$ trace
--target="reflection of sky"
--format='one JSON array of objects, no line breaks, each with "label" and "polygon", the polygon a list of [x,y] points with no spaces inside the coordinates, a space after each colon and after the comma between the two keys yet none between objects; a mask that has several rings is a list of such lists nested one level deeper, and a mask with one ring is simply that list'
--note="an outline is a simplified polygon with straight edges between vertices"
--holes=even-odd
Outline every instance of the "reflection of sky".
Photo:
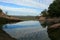
[{"label": "reflection of sky", "polygon": [[25,22],[21,22],[14,24],[9,24],[5,25],[4,29],[5,28],[9,28],[7,29],[16,28],[23,28],[34,27],[40,27],[41,26],[39,22],[37,21],[23,21]]},{"label": "reflection of sky", "polygon": [[24,22],[19,22],[15,24],[11,24],[14,25],[35,25],[40,23],[37,21],[22,21]]},{"label": "reflection of sky", "polygon": [[0,8],[4,10],[5,11],[7,11],[9,15],[38,15],[42,10],[47,9],[49,5],[53,0],[17,0],[19,1],[15,0],[11,1],[13,0],[0,0]]},{"label": "reflection of sky", "polygon": [[[8,26],[6,27],[4,27],[3,30],[7,32],[9,35],[10,33],[10,36],[17,38],[19,38],[25,36],[26,34],[30,34],[31,33],[40,31],[45,30],[47,29],[45,28],[46,29],[42,28],[42,27],[38,21],[23,21],[25,22],[21,22],[14,24],[8,24],[4,26]],[[14,27],[14,25],[15,25],[15,26]]]}]

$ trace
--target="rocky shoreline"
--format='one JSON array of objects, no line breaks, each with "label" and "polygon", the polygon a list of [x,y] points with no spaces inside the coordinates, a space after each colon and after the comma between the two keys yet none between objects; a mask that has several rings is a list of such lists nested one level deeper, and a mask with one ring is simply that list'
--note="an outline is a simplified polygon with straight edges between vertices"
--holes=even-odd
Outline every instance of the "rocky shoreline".
[{"label": "rocky shoreline", "polygon": [[4,31],[2,30],[0,30],[0,40],[15,40],[17,39],[13,38],[8,34]]},{"label": "rocky shoreline", "polygon": [[23,20],[21,20],[18,18],[6,15],[7,14],[3,13],[3,12],[0,8],[0,40],[15,40],[17,39],[13,38],[7,33],[3,30],[1,29],[3,29],[3,25],[10,23],[14,23],[22,21]]},{"label": "rocky shoreline", "polygon": [[54,17],[55,18],[50,18],[42,17],[43,16],[39,17],[39,21],[42,25],[42,26],[46,27],[47,25],[47,31],[48,35],[51,40],[60,40],[60,18]]}]

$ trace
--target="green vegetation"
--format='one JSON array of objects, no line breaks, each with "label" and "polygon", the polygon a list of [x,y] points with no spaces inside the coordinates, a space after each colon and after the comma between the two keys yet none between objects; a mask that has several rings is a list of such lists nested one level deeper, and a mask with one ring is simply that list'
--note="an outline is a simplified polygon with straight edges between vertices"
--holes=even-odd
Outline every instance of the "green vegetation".
[{"label": "green vegetation", "polygon": [[0,14],[2,12],[1,8],[0,10]]},{"label": "green vegetation", "polygon": [[[41,12],[41,16],[48,18],[52,18],[57,17],[55,18],[60,17],[60,0],[54,0],[53,3],[52,2],[48,8],[48,10],[46,10],[46,9]],[[46,26],[44,25],[48,25],[45,23],[43,24],[42,25]],[[50,24],[49,22],[48,24]]]},{"label": "green vegetation", "polygon": [[60,17],[60,0],[56,0],[49,6],[48,10],[49,8],[48,13],[49,11],[49,16],[54,17]]},{"label": "green vegetation", "polygon": [[[45,10],[42,11],[41,14],[46,17],[56,17],[60,17],[60,0],[54,0],[53,3],[51,3],[47,11]],[[49,16],[47,16],[47,15],[48,15]]]},{"label": "green vegetation", "polygon": [[46,9],[41,12],[41,16],[45,17],[48,16],[48,13]]},{"label": "green vegetation", "polygon": [[[42,15],[40,15],[46,17],[48,19],[48,18],[54,18],[55,17],[57,19],[58,18],[59,19],[60,18],[60,0],[54,0],[52,4],[51,3],[47,11],[46,10],[44,10],[41,12]],[[48,26],[47,31],[48,32],[48,35],[51,40],[60,40],[60,25],[57,26],[57,27],[54,24],[57,24],[60,23],[60,22],[52,22],[50,21],[50,22],[46,21],[47,22],[42,24],[42,26],[45,26],[46,25]],[[51,26],[54,25],[54,28],[52,27]],[[50,26],[51,28],[49,28]],[[58,17],[59,17],[59,18]],[[59,21],[60,21],[60,20]]]},{"label": "green vegetation", "polygon": [[33,20],[38,20],[38,16],[13,16],[11,17],[15,17],[19,18],[24,21]]}]

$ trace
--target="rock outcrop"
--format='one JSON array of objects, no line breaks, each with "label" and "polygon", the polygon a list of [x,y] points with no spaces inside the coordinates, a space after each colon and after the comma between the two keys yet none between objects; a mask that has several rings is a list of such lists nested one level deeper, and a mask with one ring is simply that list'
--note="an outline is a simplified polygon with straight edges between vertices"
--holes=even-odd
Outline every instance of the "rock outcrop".
[{"label": "rock outcrop", "polygon": [[47,26],[47,32],[48,34],[50,39],[53,40],[60,40],[60,18],[55,17],[53,18],[40,17],[39,16],[39,20],[42,25]]}]

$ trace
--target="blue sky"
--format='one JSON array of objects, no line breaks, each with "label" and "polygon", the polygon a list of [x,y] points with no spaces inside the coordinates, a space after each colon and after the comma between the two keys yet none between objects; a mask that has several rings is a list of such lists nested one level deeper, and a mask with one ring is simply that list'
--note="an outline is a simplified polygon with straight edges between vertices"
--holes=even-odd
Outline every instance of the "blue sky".
[{"label": "blue sky", "polygon": [[48,8],[51,2],[52,4],[53,0],[12,0],[14,1],[10,0],[0,0],[0,7],[4,12],[8,12],[8,15],[12,15],[23,16],[28,16],[28,15],[32,16],[36,16],[40,14],[42,10],[47,9],[48,9]]}]

